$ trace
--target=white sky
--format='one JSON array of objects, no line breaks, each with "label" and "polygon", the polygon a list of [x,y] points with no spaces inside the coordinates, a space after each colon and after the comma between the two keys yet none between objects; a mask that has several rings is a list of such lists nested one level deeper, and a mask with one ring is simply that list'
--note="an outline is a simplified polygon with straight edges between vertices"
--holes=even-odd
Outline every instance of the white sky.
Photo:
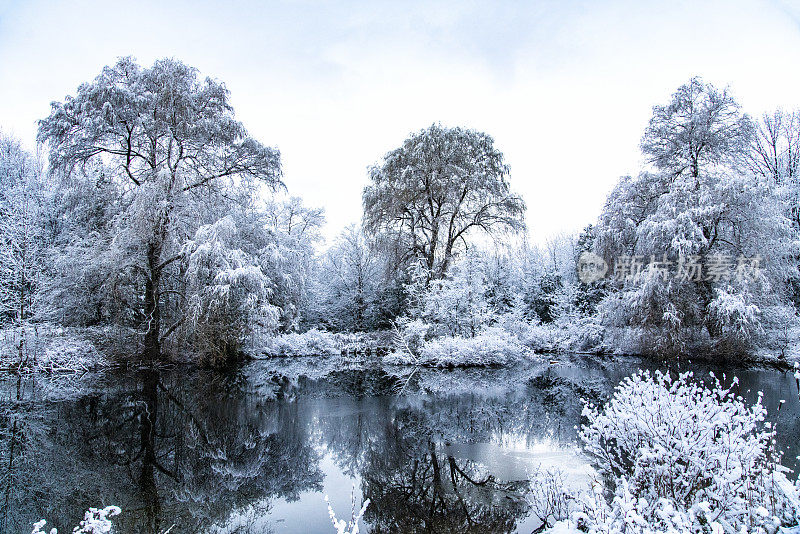
[{"label": "white sky", "polygon": [[121,55],[132,55],[147,66],[157,57],[173,56],[228,84],[237,115],[258,140],[281,149],[287,187],[310,205],[326,207],[329,238],[361,216],[361,191],[367,181],[366,169],[410,134],[435,122],[471,127],[491,133],[511,166],[511,186],[526,199],[532,240],[539,241],[557,232],[574,230],[594,220],[620,174],[635,173],[640,163],[638,142],[654,104],[665,102],[676,87],[696,74],[718,85],[729,85],[746,111],[755,114],[778,107],[800,108],[800,0],[695,1],[453,2],[219,2],[55,2],[0,2],[0,127],[33,147],[37,119],[47,116],[50,101],[63,98]]}]

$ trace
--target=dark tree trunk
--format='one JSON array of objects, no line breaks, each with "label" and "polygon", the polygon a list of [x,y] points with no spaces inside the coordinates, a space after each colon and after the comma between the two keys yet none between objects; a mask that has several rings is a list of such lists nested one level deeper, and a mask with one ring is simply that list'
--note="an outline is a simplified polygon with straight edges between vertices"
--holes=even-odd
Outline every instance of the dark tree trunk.
[{"label": "dark tree trunk", "polygon": [[[14,470],[14,465],[16,449],[15,445],[19,440],[19,435],[22,429],[20,428],[19,415],[12,412],[14,419],[10,434],[9,456],[7,466],[7,479],[2,507],[0,507],[0,531],[5,532],[8,527],[11,501],[11,497],[15,487],[16,478]],[[19,404],[22,399],[21,390],[22,375],[20,374],[17,380],[17,386],[16,399]]]},{"label": "dark tree trunk", "polygon": [[709,308],[714,296],[714,289],[712,283],[705,280],[700,283],[699,290],[702,306],[702,312],[704,320],[704,325],[709,334],[712,342],[718,340],[722,333],[720,328],[712,319],[709,315]]},{"label": "dark tree trunk", "polygon": [[139,488],[144,505],[147,528],[147,534],[156,534],[160,532],[161,516],[161,503],[155,476],[155,470],[157,463],[155,448],[156,420],[158,412],[158,394],[157,389],[159,377],[156,371],[147,371],[143,379],[142,395],[146,412],[141,413],[140,444],[142,453],[142,462],[139,480]]}]

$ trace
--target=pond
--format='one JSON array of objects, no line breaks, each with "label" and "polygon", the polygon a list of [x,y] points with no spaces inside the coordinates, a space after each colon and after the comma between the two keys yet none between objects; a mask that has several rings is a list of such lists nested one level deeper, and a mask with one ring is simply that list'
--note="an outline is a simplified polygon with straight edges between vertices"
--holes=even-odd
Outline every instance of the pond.
[{"label": "pond", "polygon": [[[622,378],[641,367],[656,368],[664,365],[627,358],[602,359],[576,356],[559,358],[559,363],[529,363],[509,368],[445,370],[386,368],[365,362],[342,362],[338,357],[259,360],[224,372],[187,368],[92,375],[76,380],[30,380],[10,376],[0,380],[0,491],[0,532],[27,533],[40,518],[68,533],[87,508],[114,504],[124,509],[116,522],[119,532],[154,534],[172,528],[171,533],[333,533],[324,498],[327,494],[339,518],[350,518],[351,500],[370,499],[361,532],[532,532],[541,524],[529,502],[530,486],[557,469],[568,487],[586,487],[593,471],[576,442],[583,398],[604,399]],[[771,420],[778,423],[780,447],[786,450],[784,464],[793,468],[800,453],[800,408],[793,374],[772,369],[692,364],[698,376],[714,372],[739,377],[741,394],[751,400],[762,390]],[[778,414],[777,405],[782,398],[787,402]]]}]

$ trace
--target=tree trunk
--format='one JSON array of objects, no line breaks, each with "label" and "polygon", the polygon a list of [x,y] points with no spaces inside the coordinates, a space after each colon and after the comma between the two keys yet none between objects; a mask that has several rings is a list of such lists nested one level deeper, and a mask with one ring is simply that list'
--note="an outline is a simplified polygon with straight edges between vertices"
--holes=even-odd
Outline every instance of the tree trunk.
[{"label": "tree trunk", "polygon": [[160,318],[159,299],[160,269],[159,265],[160,257],[160,247],[151,244],[148,248],[148,265],[149,275],[146,281],[144,305],[145,303],[145,326],[146,330],[144,344],[144,354],[147,359],[154,360],[160,358]]},{"label": "tree trunk", "polygon": [[707,281],[702,281],[699,288],[699,292],[701,300],[704,325],[712,341],[713,342],[717,341],[721,334],[721,329],[709,315],[709,308],[713,298],[713,286],[711,282]]}]

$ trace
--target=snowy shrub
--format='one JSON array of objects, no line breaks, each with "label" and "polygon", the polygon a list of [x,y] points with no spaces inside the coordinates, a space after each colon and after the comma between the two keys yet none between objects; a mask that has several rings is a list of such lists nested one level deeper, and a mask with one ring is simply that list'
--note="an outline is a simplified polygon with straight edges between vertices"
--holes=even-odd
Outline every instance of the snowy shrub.
[{"label": "snowy shrub", "polygon": [[592,317],[577,318],[574,322],[560,323],[557,332],[557,343],[559,350],[571,352],[592,352],[597,351],[603,342],[605,333],[605,328],[601,325]]},{"label": "snowy shrub", "polygon": [[[114,506],[109,506],[102,509],[91,508],[85,512],[84,519],[73,530],[73,534],[107,534],[111,532],[112,524],[109,518],[113,517],[121,513],[121,508]],[[53,528],[48,532],[41,529],[46,525],[46,520],[41,520],[34,524],[32,534],[57,534],[57,529]]]},{"label": "snowy shrub", "polygon": [[[722,532],[720,523],[715,521],[709,524],[707,516],[711,511],[706,502],[694,505],[687,511],[677,509],[669,499],[661,499],[655,504],[655,513],[649,513],[649,502],[643,498],[636,499],[629,490],[627,481],[621,481],[610,504],[606,501],[602,484],[594,480],[591,494],[583,496],[581,500],[582,510],[573,514],[571,521],[563,521],[552,529],[549,533],[565,530],[571,532],[586,532],[593,534],[684,534],[709,531],[714,534],[718,534]],[[698,528],[699,524],[711,528]],[[744,528],[739,534],[747,532]]]},{"label": "snowy shrub", "polygon": [[426,366],[439,367],[490,366],[506,365],[519,360],[527,351],[514,336],[499,328],[490,328],[474,337],[443,337],[424,342],[419,350],[419,354],[414,357],[409,357],[408,353],[393,354],[383,360],[389,363],[405,364],[412,363]]},{"label": "snowy shrub", "polygon": [[590,403],[582,411],[587,420],[580,433],[587,451],[596,458],[600,472],[617,487],[610,508],[597,496],[582,519],[589,522],[589,532],[699,532],[710,526],[712,532],[738,533],[797,521],[796,491],[787,480],[771,447],[774,432],[765,419],[766,412],[760,399],[751,407],[733,393],[736,379],[726,388],[712,373],[710,388],[694,380],[690,372],[672,379],[669,374],[640,372],[622,381],[609,403],[601,410]]},{"label": "snowy shrub", "polygon": [[526,346],[538,352],[554,352],[559,350],[557,339],[557,326],[552,323],[546,324],[535,323],[529,325],[529,327],[523,331],[519,337],[520,341]]},{"label": "snowy shrub", "polygon": [[56,328],[45,325],[27,325],[23,328],[7,328],[0,330],[0,367],[16,370],[21,373],[79,373],[110,364],[108,360],[97,348],[96,343],[92,340],[85,339],[91,332],[84,330],[77,331],[70,328]]},{"label": "snowy shrub", "polygon": [[268,338],[263,341],[263,346],[259,347],[262,353],[273,356],[297,356],[320,355],[339,355],[344,344],[342,336],[332,333],[316,329],[312,329],[302,333],[287,333]]},{"label": "snowy shrub", "polygon": [[497,326],[519,338],[521,338],[528,329],[531,323],[525,316],[525,304],[522,297],[518,294],[508,298],[509,302],[507,306],[507,311],[497,316],[497,320],[494,326]]},{"label": "snowy shrub", "polygon": [[518,337],[522,344],[536,351],[543,352],[597,352],[602,350],[606,334],[606,328],[601,325],[592,317],[577,318],[574,322],[557,321],[545,324],[530,324],[519,333]]},{"label": "snowy shrub", "polygon": [[[718,520],[719,514],[705,501],[693,505],[687,510],[675,506],[674,502],[668,499],[659,499],[652,508],[647,499],[634,497],[629,489],[628,482],[624,480],[618,484],[610,504],[605,500],[603,484],[594,480],[591,494],[583,494],[579,500],[580,510],[572,514],[570,519],[557,522],[552,528],[547,530],[548,534],[576,534],[580,533],[599,534],[697,534],[701,533],[722,534],[730,531],[730,526]],[[758,507],[754,514],[758,519],[751,528],[743,525],[737,534],[780,532],[782,534],[795,534],[800,531],[800,527],[778,528],[778,522],[773,518],[769,517],[770,511],[763,507]],[[788,503],[796,510],[800,509],[797,502],[798,488],[793,487],[785,478],[775,479],[788,485],[784,489],[783,497],[794,499],[794,503]],[[654,507],[655,513],[650,512]]]},{"label": "snowy shrub", "polygon": [[57,372],[62,371],[86,371],[96,365],[105,363],[104,359],[97,351],[94,345],[86,340],[71,338],[56,338],[51,341],[37,359],[39,369]]},{"label": "snowy shrub", "polygon": [[467,254],[453,266],[445,277],[437,278],[419,263],[412,265],[408,274],[412,282],[405,285],[408,307],[406,321],[419,320],[430,326],[430,335],[437,336],[473,337],[489,325],[494,324],[498,317],[489,300],[490,293],[485,274],[486,265],[479,253],[474,251]]},{"label": "snowy shrub", "polygon": [[302,333],[289,333],[265,337],[255,342],[253,353],[274,356],[326,356],[344,354],[371,354],[390,344],[388,332],[354,333],[337,332],[333,333],[315,328]]}]

